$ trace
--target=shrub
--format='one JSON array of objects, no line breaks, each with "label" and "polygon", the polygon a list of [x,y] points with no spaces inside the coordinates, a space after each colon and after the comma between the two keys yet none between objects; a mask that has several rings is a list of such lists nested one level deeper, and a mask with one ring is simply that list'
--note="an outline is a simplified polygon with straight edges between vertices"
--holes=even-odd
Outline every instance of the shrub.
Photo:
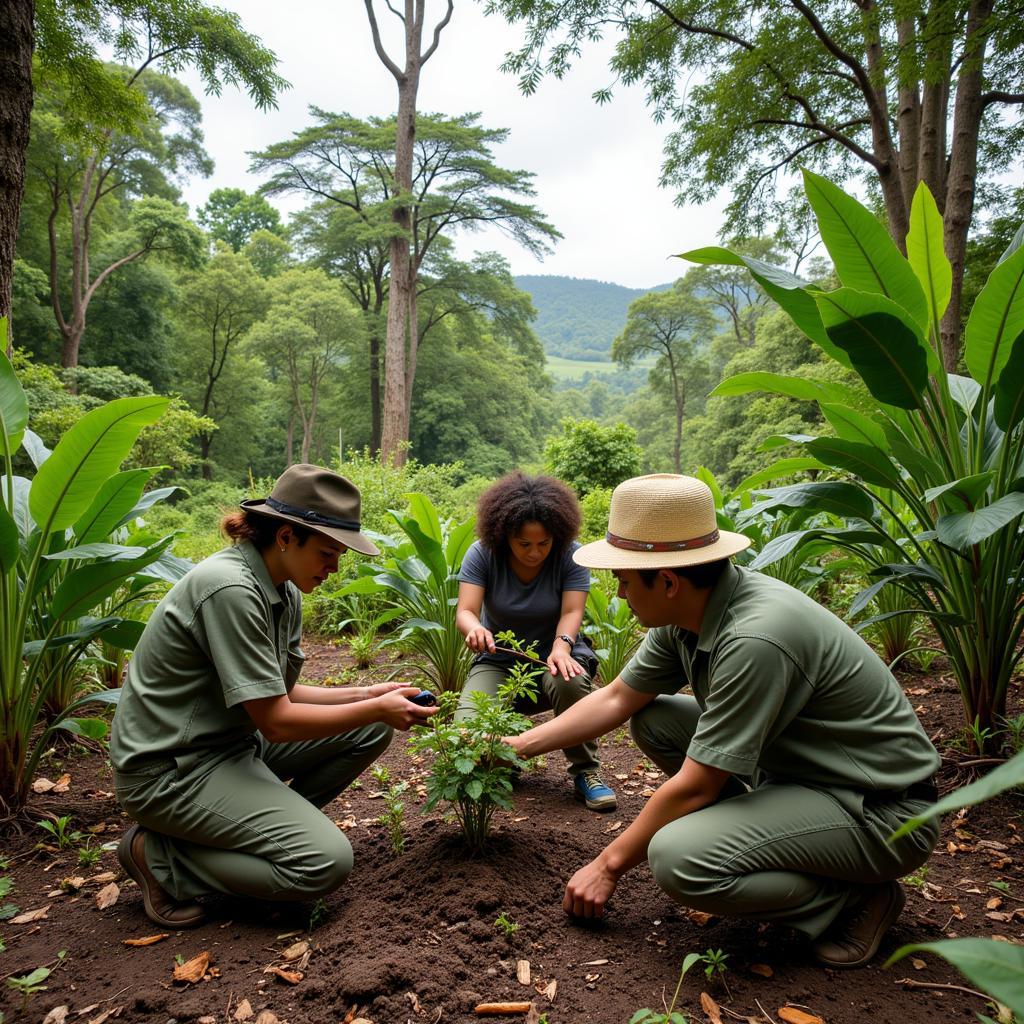
[{"label": "shrub", "polygon": [[563,436],[551,438],[545,446],[544,457],[546,470],[573,487],[581,498],[596,488],[613,488],[626,479],[640,474],[642,470],[642,453],[637,441],[636,431],[622,422],[610,427],[603,427],[593,420],[577,420],[564,419],[561,424]]}]

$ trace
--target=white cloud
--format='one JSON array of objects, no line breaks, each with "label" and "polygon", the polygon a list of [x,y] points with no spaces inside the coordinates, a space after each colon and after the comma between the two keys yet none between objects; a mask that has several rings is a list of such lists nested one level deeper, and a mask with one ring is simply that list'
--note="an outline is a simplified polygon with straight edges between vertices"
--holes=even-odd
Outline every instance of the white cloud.
[{"label": "white cloud", "polygon": [[[597,106],[590,93],[609,82],[606,44],[593,45],[564,81],[545,80],[534,97],[522,96],[513,77],[498,70],[505,52],[518,44],[519,30],[495,18],[486,18],[475,4],[459,3],[436,52],[423,69],[418,109],[454,115],[479,110],[484,126],[510,129],[509,140],[494,153],[498,164],[534,173],[537,205],[565,237],[541,264],[494,229],[466,235],[459,244],[462,254],[493,248],[507,256],[515,273],[545,273],[596,278],[642,288],[673,280],[684,267],[670,254],[714,242],[724,201],[699,208],[676,209],[671,192],[657,187],[664,127],[653,124],[639,89],[619,90],[610,105]],[[184,196],[193,208],[203,204],[212,188],[235,186],[254,190],[262,180],[248,173],[248,152],[285,138],[307,125],[309,104],[362,116],[391,114],[397,105],[397,84],[375,56],[363,3],[358,0],[221,0],[221,5],[238,11],[245,26],[278,54],[280,72],[293,86],[280,96],[279,109],[260,113],[246,96],[230,88],[203,100],[206,145],[217,166],[212,178],[191,181]],[[379,18],[390,53],[399,54],[398,21],[378,2]],[[427,13],[436,20],[445,9],[441,0],[427,0]],[[202,93],[197,75],[184,75],[194,92]],[[300,201],[282,201],[284,211],[295,209]]]}]

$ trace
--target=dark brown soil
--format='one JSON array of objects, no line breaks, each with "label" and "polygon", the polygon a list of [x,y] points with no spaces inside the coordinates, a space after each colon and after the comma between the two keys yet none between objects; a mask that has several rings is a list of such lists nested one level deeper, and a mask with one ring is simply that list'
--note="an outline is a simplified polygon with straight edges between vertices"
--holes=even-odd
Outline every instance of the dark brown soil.
[{"label": "dark brown soil", "polygon": [[[618,790],[620,806],[614,815],[596,816],[573,801],[560,754],[518,784],[515,812],[499,815],[488,854],[474,859],[463,852],[455,823],[419,811],[426,764],[413,762],[400,737],[383,759],[395,780],[408,779],[405,853],[396,855],[377,817],[383,809],[371,776],[326,809],[355,845],[356,867],[347,885],[321,907],[215,903],[213,923],[142,948],[123,942],[159,932],[144,916],[137,888],[120,875],[114,852],[106,851],[93,869],[80,869],[75,850],[35,849],[44,835],[34,824],[1,840],[15,888],[8,898],[24,912],[50,907],[45,917],[25,924],[1,924],[0,975],[22,976],[41,966],[55,967],[46,990],[33,995],[20,1017],[21,997],[4,986],[0,1000],[8,1020],[42,1021],[53,1007],[68,1006],[67,1021],[229,1024],[267,1010],[287,1024],[339,1024],[360,1017],[378,1024],[469,1024],[477,1002],[532,1001],[551,1024],[625,1024],[637,1009],[670,1000],[684,955],[718,948],[727,953],[726,987],[695,969],[684,982],[679,1008],[693,1021],[709,1020],[699,1001],[702,989],[723,1006],[723,1020],[777,1021],[779,1008],[795,1005],[831,1024],[973,1021],[986,1001],[958,988],[910,988],[901,980],[973,988],[932,954],[883,970],[884,957],[902,944],[954,935],[999,935],[1017,943],[1024,938],[1024,854],[1017,828],[1023,804],[1016,796],[993,801],[945,823],[943,837],[923,879],[907,885],[907,909],[871,967],[839,973],[815,967],[804,942],[787,930],[750,922],[704,919],[667,900],[642,865],[621,881],[605,924],[588,927],[569,921],[559,907],[565,881],[638,812],[658,777],[621,731],[602,746],[606,776]],[[33,797],[31,819],[72,815],[71,827],[112,845],[127,824],[112,796],[111,770],[100,753],[55,752],[43,772],[51,780],[70,773],[68,791]],[[929,675],[909,673],[902,678],[927,728],[941,749],[958,730],[961,716],[956,688],[938,662]],[[335,647],[312,642],[309,667],[312,679],[338,673],[346,663]],[[206,951],[212,968],[205,979],[193,985],[173,981],[174,967]],[[105,872],[115,872],[121,889],[116,903],[101,911],[96,905]],[[283,951],[306,939],[309,958],[285,962]],[[965,773],[951,750],[943,789]],[[265,970],[273,965],[302,975],[295,985]],[[501,913],[519,927],[507,938],[494,924]],[[517,981],[518,960],[530,961],[530,985]],[[61,880],[76,876],[87,879],[78,890]],[[1009,894],[989,888],[994,880],[1009,883]]]}]

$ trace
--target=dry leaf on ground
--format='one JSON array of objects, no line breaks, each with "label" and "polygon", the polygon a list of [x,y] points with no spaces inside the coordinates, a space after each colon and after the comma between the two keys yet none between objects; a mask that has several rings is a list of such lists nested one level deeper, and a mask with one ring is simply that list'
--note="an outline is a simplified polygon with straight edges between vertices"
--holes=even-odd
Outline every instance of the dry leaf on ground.
[{"label": "dry leaf on ground", "polygon": [[700,999],[702,1010],[707,1016],[710,1024],[723,1024],[722,1020],[720,1007],[712,997],[706,992],[701,992]]},{"label": "dry leaf on ground", "polygon": [[310,942],[307,940],[301,940],[293,944],[283,951],[282,957],[286,962],[300,959],[310,948]]},{"label": "dry leaf on ground", "polygon": [[104,1024],[109,1018],[119,1016],[123,1007],[119,1006],[105,1011],[88,1021],[88,1024]]},{"label": "dry leaf on ground", "polygon": [[112,882],[105,886],[96,894],[95,901],[98,909],[103,910],[115,904],[118,900],[120,893],[120,888],[116,883]]},{"label": "dry leaf on ground", "polygon": [[266,1010],[262,1010],[257,1016],[253,1024],[279,1024],[279,1019],[272,1011]]},{"label": "dry leaf on ground", "polygon": [[693,923],[701,927],[706,927],[713,919],[713,915],[708,913],[692,909],[685,911],[685,916]]},{"label": "dry leaf on ground", "polygon": [[779,1018],[787,1024],[825,1024],[823,1018],[808,1013],[794,1007],[787,1006],[780,1008],[777,1012]]},{"label": "dry leaf on ground", "polygon": [[89,883],[104,884],[114,881],[119,877],[118,874],[112,871],[107,871],[94,875],[87,880]]},{"label": "dry leaf on ground", "polygon": [[152,945],[165,939],[170,937],[170,933],[160,933],[158,934],[136,938],[131,938],[122,940],[125,945],[136,947],[140,947]]},{"label": "dry leaf on ground", "polygon": [[31,787],[34,793],[39,794],[44,794],[51,791],[55,786],[54,782],[44,777],[38,777],[32,782]]},{"label": "dry leaf on ground", "polygon": [[557,979],[552,979],[549,983],[540,990],[540,994],[544,995],[550,1002],[554,1002],[557,992],[558,984]]},{"label": "dry leaf on ground", "polygon": [[28,924],[40,920],[47,919],[48,911],[53,904],[49,904],[44,907],[23,913],[15,917],[11,918],[10,923],[14,925]]},{"label": "dry leaf on ground", "polygon": [[406,992],[406,997],[409,1001],[413,1012],[419,1015],[423,1014],[425,1012],[415,992]]},{"label": "dry leaf on ground", "polygon": [[232,1016],[234,1020],[240,1022],[249,1020],[253,1015],[253,1009],[248,999],[242,999],[238,1004]]},{"label": "dry leaf on ground", "polygon": [[749,970],[753,973],[766,978],[771,978],[775,972],[773,970],[769,965],[761,963],[755,963],[750,965]]},{"label": "dry leaf on ground", "polygon": [[529,961],[520,959],[516,964],[516,973],[518,982],[522,985],[530,986],[531,980],[531,969]]},{"label": "dry leaf on ground", "polygon": [[263,973],[273,974],[289,984],[296,985],[303,979],[304,975],[298,971],[288,971],[275,966],[268,966]]},{"label": "dry leaf on ground", "polygon": [[201,980],[206,973],[209,966],[210,956],[209,951],[204,951],[182,964],[175,965],[173,976],[175,981],[183,981],[189,983],[195,983]]},{"label": "dry leaf on ground", "polygon": [[42,1024],[64,1024],[70,1009],[66,1004],[52,1008],[43,1019]]},{"label": "dry leaf on ground", "polygon": [[603,830],[604,833],[609,834],[613,833],[619,830],[623,826],[623,821],[619,820],[611,823]]}]

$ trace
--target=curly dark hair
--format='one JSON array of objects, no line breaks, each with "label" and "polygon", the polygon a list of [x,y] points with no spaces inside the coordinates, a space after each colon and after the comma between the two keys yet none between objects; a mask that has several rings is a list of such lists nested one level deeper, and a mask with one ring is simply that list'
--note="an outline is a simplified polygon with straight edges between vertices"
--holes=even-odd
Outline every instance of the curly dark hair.
[{"label": "curly dark hair", "polygon": [[552,554],[559,554],[577,537],[581,524],[581,513],[575,494],[565,483],[548,476],[529,476],[519,471],[514,471],[501,478],[481,494],[477,504],[476,532],[483,545],[493,552],[498,553],[508,551],[508,538],[516,534],[528,523],[536,522],[552,535]]}]

